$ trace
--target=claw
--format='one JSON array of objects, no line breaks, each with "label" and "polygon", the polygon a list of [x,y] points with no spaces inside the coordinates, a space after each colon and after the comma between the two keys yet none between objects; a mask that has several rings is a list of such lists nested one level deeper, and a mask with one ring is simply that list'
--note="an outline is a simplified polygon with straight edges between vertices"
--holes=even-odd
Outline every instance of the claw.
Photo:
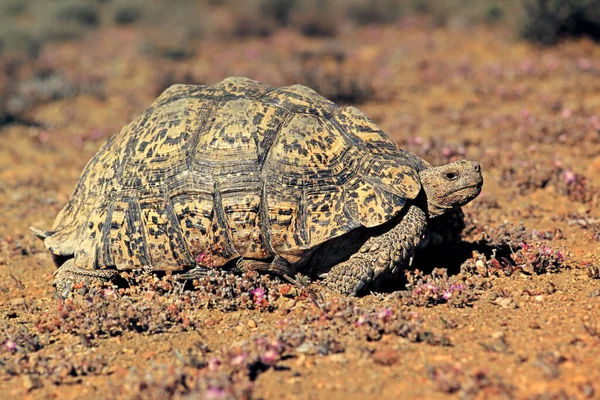
[{"label": "claw", "polygon": [[368,286],[369,282],[365,281],[360,281],[355,288],[351,296],[356,297],[358,297]]},{"label": "claw", "polygon": [[184,273],[176,275],[177,279],[180,280],[190,280],[197,279],[208,274],[208,268],[201,266],[197,266]]}]

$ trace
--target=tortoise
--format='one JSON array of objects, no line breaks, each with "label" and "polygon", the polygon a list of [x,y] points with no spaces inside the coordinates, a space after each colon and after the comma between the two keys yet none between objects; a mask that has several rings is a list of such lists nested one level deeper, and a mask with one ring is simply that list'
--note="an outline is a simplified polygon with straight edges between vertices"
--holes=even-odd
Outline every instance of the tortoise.
[{"label": "tortoise", "polygon": [[423,242],[429,220],[465,205],[479,194],[483,183],[479,163],[463,160],[436,167],[397,146],[376,124],[354,106],[338,106],[302,84],[276,88],[245,78],[231,77],[212,85],[172,85],[142,114],[109,139],[87,165],[67,205],[59,213],[50,231],[32,229],[52,255],[57,268],[54,281],[58,293],[66,296],[74,283],[113,280],[121,271],[144,268],[154,271],[176,271],[183,280],[197,277],[212,268],[233,268],[271,272],[289,277],[298,272],[324,279],[325,286],[345,294],[358,295],[393,277],[411,261],[417,247]]}]

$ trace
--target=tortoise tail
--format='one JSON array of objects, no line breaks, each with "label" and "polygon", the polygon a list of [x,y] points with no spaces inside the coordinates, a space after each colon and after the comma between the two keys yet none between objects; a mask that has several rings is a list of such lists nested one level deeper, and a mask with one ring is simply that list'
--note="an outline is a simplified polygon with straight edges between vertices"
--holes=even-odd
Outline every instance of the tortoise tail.
[{"label": "tortoise tail", "polygon": [[43,241],[44,240],[49,236],[51,232],[45,231],[40,230],[34,227],[29,227],[29,228],[33,233],[34,235]]}]

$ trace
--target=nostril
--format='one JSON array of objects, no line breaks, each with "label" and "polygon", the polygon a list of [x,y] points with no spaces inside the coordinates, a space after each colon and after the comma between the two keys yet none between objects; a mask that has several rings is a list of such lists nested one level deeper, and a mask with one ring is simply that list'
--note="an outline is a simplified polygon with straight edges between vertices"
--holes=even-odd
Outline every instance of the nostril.
[{"label": "nostril", "polygon": [[481,168],[479,163],[473,163],[475,164],[474,167],[475,171],[477,172],[481,172]]}]

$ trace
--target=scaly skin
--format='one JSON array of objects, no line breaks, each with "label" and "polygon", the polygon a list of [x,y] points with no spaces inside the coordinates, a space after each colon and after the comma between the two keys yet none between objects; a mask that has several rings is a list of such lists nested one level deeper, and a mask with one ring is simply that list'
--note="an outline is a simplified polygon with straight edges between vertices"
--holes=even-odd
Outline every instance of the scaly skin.
[{"label": "scaly skin", "polygon": [[78,268],[75,264],[74,259],[69,259],[57,269],[54,274],[54,284],[57,294],[64,298],[66,298],[74,286],[83,283],[83,285],[87,286],[110,281],[117,276],[117,271],[113,270],[93,270]]},{"label": "scaly skin", "polygon": [[364,292],[370,285],[387,272],[391,272],[392,276],[396,275],[400,268],[406,266],[423,237],[426,230],[427,218],[425,212],[415,205],[411,205],[403,218],[395,227],[380,235],[369,238],[363,245],[358,252],[354,254],[347,260],[334,266],[326,277],[324,282],[327,287],[340,293],[357,296]]}]

